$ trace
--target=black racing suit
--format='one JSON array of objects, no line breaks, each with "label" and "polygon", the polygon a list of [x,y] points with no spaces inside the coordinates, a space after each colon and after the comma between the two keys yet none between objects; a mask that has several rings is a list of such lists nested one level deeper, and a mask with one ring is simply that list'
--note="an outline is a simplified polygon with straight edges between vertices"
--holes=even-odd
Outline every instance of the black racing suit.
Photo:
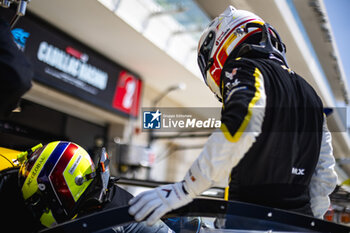
[{"label": "black racing suit", "polygon": [[24,200],[22,196],[21,190],[18,184],[18,168],[10,168],[4,170],[0,172],[0,204],[1,208],[0,215],[0,221],[1,231],[16,232],[24,232],[29,233],[36,232],[43,228],[40,223],[31,213],[25,206]]},{"label": "black racing suit", "polygon": [[323,112],[322,102],[314,90],[307,82],[284,65],[282,61],[272,55],[261,54],[257,55],[251,54],[236,58],[232,52],[222,68],[220,88],[223,104],[221,114],[221,129],[211,134],[198,157],[191,166],[184,179],[188,189],[198,195],[209,187],[229,185],[229,199],[241,201],[313,215],[318,218],[322,218],[330,204],[329,196],[336,186],[337,180],[337,175],[334,169],[335,161],[332,150],[331,137]]},{"label": "black racing suit", "polygon": [[[223,100],[222,123],[233,139],[239,140],[240,135],[244,132],[258,130],[260,131],[254,142],[237,165],[232,170],[229,185],[229,199],[243,201],[278,208],[285,209],[312,215],[310,207],[309,184],[319,158],[322,137],[323,115],[323,106],[320,99],[312,87],[301,77],[286,67],[282,62],[275,58],[242,58],[227,59],[221,74]],[[264,108],[254,107],[259,101],[263,101]]]}]

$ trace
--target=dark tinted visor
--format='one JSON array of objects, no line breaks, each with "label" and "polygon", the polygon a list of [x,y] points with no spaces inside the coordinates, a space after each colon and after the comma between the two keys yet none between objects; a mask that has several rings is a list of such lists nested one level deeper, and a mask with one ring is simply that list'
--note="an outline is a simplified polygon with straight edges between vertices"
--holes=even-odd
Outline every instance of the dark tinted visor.
[{"label": "dark tinted visor", "polygon": [[206,73],[212,64],[212,61],[209,61],[210,55],[214,45],[215,39],[215,35],[214,31],[210,31],[204,41],[199,51],[197,61],[203,77],[206,84]]}]

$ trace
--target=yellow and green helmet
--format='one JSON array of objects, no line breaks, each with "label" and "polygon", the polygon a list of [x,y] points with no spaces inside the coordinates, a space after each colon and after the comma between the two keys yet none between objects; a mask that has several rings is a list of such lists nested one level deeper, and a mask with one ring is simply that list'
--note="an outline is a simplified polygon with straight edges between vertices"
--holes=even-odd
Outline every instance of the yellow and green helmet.
[{"label": "yellow and green helmet", "polygon": [[55,141],[35,150],[33,153],[29,154],[27,159],[23,163],[19,172],[19,179],[24,200],[26,204],[40,220],[43,225],[48,227],[67,220],[71,219],[76,215],[78,207],[95,175],[95,167],[88,153],[81,147],[75,143],[63,141]]}]

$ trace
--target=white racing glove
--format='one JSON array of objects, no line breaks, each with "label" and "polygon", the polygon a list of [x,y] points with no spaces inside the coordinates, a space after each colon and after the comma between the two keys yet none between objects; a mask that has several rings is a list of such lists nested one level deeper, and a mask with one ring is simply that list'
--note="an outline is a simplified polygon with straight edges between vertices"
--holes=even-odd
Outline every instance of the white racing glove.
[{"label": "white racing glove", "polygon": [[174,184],[164,185],[156,188],[152,190],[143,192],[130,200],[129,203],[131,206],[129,209],[129,214],[134,216],[136,221],[140,221],[145,219],[147,216],[146,222],[148,225],[152,225],[156,223],[163,215],[172,210],[178,208],[187,204],[191,202],[196,194],[189,192],[190,190],[185,187],[185,182],[179,182]]}]

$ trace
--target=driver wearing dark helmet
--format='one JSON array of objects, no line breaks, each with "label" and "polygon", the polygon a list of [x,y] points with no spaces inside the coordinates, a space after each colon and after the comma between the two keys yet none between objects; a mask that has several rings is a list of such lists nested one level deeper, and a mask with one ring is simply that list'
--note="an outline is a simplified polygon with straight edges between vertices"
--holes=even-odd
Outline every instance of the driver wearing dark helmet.
[{"label": "driver wearing dark helmet", "polygon": [[[103,149],[96,169],[89,155],[84,149],[75,143],[62,141],[48,143],[44,146],[40,145],[32,149],[29,153],[25,152],[19,155],[17,162],[22,165],[6,169],[0,172],[0,187],[1,227],[4,229],[9,229],[13,232],[36,232],[47,227],[51,227],[63,222],[105,209],[116,207],[126,206],[132,195],[114,183],[116,178],[110,177],[108,164],[109,160],[106,152]],[[143,223],[133,223],[123,226],[117,226],[102,232],[172,232],[163,222],[159,222],[151,227]]]},{"label": "driver wearing dark helmet", "polygon": [[312,87],[301,77],[289,68],[285,56],[285,47],[275,29],[251,12],[236,9],[230,5],[224,12],[212,21],[203,33],[198,45],[198,63],[206,84],[222,103],[221,120],[221,130],[211,135],[199,156],[192,165],[182,181],[141,193],[130,201],[129,213],[135,216],[136,220],[146,220],[149,225],[153,224],[167,212],[187,204],[209,187],[221,185],[229,185],[229,200],[237,200],[302,213],[321,218],[329,206],[329,195],[335,187],[337,178],[334,168],[335,162],[332,152],[331,135],[328,130],[321,100]]}]

